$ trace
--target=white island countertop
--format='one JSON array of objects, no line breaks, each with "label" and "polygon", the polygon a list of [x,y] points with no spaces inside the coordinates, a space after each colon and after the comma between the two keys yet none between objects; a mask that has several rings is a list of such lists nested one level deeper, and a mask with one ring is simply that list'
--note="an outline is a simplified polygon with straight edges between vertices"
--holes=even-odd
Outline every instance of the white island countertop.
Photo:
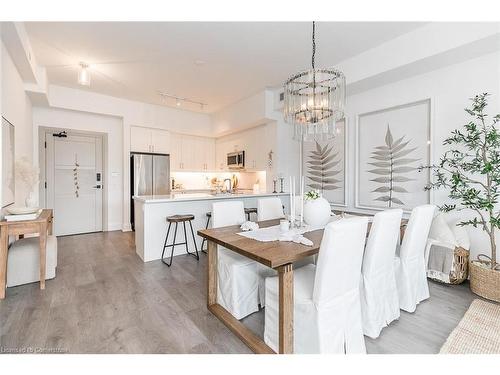
[{"label": "white island countertop", "polygon": [[289,195],[289,193],[263,193],[240,192],[236,193],[224,193],[220,194],[200,193],[175,193],[167,195],[155,195],[133,196],[134,200],[147,204],[154,203],[164,203],[169,202],[190,201],[214,200],[246,198],[280,196]]},{"label": "white island countertop", "polygon": [[[198,229],[204,229],[209,225],[207,213],[211,211],[215,202],[219,202],[230,199],[242,201],[245,208],[257,208],[259,199],[274,197],[280,199],[285,208],[285,212],[289,212],[289,193],[259,193],[255,194],[251,191],[239,191],[233,194],[215,194],[208,192],[175,193],[167,195],[152,196],[148,195],[134,197],[134,219],[136,252],[144,262],[160,259],[162,253],[169,224],[166,220],[167,216],[188,214],[194,216],[193,220],[189,221],[188,226],[192,225],[195,236],[194,241],[189,229],[187,239],[189,250],[194,251],[196,242],[197,250],[201,251],[202,238],[196,235]],[[186,254],[185,246],[175,246],[174,255]],[[173,240],[173,231],[176,229],[172,228],[168,242],[170,244]],[[184,239],[184,232],[181,228],[177,238]],[[251,213],[250,220],[256,220],[258,215]],[[167,253],[170,254],[171,247]]]}]

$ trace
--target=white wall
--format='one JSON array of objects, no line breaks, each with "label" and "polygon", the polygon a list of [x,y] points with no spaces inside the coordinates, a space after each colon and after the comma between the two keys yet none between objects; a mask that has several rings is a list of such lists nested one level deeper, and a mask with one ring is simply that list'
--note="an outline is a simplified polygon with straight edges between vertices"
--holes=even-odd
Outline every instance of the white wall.
[{"label": "white wall", "polygon": [[[2,114],[15,128],[15,156],[16,160],[22,157],[25,157],[32,162],[33,158],[33,143],[32,120],[32,108],[30,100],[24,90],[23,81],[2,41],[1,62],[2,85],[1,83],[2,96],[1,100]],[[15,189],[15,205],[23,205],[29,189],[16,180]]]},{"label": "white wall", "polygon": [[107,230],[118,230],[122,228],[122,218],[123,210],[122,206],[123,188],[123,146],[122,142],[123,138],[123,132],[122,119],[115,117],[96,114],[51,108],[37,107],[33,107],[33,124],[35,125],[37,132],[39,127],[59,128],[71,130],[93,132],[100,133],[105,135],[105,173],[103,181],[107,197],[107,222],[105,226]]},{"label": "white wall", "polygon": [[[500,51],[431,72],[347,97],[347,115],[349,131],[349,149],[347,170],[348,202],[348,208],[354,208],[355,196],[355,127],[357,115],[376,110],[429,98],[431,99],[431,109],[432,135],[431,156],[434,162],[438,161],[445,149],[442,143],[452,130],[460,127],[468,121],[469,117],[463,109],[470,105],[469,98],[479,93],[488,92],[492,94],[488,111],[491,116],[500,112]],[[488,245],[486,236],[479,230],[468,228],[471,235],[473,256],[481,252],[488,252]],[[439,205],[447,200],[447,193],[443,191],[435,191],[431,196],[432,202]]]},{"label": "white wall", "polygon": [[209,136],[213,134],[211,120],[209,114],[197,113],[161,106],[148,104],[95,93],[88,91],[68,88],[54,85],[50,85],[48,95],[50,107],[118,117],[122,122],[122,143],[123,147],[121,155],[123,168],[122,179],[123,190],[122,199],[122,229],[130,230],[130,175],[128,166],[130,150],[130,127],[134,125],[165,129],[181,133],[203,136]]},{"label": "white wall", "polygon": [[256,94],[232,104],[221,110],[211,115],[211,120],[213,124],[213,133],[218,137],[270,122],[266,115],[266,91],[264,90]]}]

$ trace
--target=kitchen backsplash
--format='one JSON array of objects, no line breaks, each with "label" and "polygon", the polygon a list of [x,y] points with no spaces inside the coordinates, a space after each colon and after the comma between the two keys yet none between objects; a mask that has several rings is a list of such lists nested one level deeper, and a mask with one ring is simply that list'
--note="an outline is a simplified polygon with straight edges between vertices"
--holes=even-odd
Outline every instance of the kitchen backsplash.
[{"label": "kitchen backsplash", "polygon": [[171,176],[175,181],[176,186],[181,185],[180,189],[189,190],[198,190],[215,188],[213,187],[211,181],[215,178],[222,182],[225,178],[231,178],[234,174],[238,180],[238,184],[237,188],[242,189],[253,189],[254,184],[259,184],[259,188],[262,193],[266,191],[266,171],[261,171],[257,172],[215,172],[211,173],[199,172],[172,172]]}]

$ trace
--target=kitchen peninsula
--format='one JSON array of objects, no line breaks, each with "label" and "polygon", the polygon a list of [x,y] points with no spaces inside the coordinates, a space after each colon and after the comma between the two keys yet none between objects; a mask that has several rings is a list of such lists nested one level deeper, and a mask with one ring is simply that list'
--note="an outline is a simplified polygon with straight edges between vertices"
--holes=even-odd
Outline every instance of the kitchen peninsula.
[{"label": "kitchen peninsula", "polygon": [[[229,199],[242,200],[246,208],[257,207],[257,199],[262,198],[276,196],[280,197],[287,213],[289,202],[288,193],[234,193],[220,194],[198,193],[177,194],[150,196],[134,196],[135,218],[135,238],[136,252],[144,262],[160,259],[167,230],[166,216],[181,214],[193,214],[196,218],[192,221],[194,233],[206,226],[207,218],[206,213],[211,211],[213,202]],[[175,248],[174,255],[184,254],[186,248],[182,245]],[[184,242],[184,236],[183,231],[179,230],[176,242]],[[191,235],[187,234],[189,250],[194,250]],[[198,251],[200,251],[202,239],[196,235]]]}]

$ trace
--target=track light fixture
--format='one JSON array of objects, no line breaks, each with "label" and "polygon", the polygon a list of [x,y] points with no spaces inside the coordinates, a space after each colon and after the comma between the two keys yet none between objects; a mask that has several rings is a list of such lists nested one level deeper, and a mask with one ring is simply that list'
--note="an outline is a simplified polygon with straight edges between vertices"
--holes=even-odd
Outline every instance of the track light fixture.
[{"label": "track light fixture", "polygon": [[189,103],[199,105],[201,110],[204,110],[205,108],[208,104],[194,100],[185,97],[181,97],[161,91],[158,91],[158,93],[166,103],[168,99],[175,100],[176,107],[180,107],[183,103]]}]

